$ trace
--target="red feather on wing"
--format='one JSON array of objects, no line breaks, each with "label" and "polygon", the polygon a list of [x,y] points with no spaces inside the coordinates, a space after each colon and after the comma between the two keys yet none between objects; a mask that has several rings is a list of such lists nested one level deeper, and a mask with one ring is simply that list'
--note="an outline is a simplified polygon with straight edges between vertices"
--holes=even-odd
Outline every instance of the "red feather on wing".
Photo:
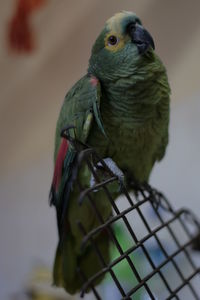
[{"label": "red feather on wing", "polygon": [[53,177],[52,188],[53,186],[54,191],[58,192],[59,186],[61,181],[63,166],[64,162],[67,152],[69,144],[68,143],[66,139],[62,139],[61,142],[58,152],[55,164],[54,174]]}]

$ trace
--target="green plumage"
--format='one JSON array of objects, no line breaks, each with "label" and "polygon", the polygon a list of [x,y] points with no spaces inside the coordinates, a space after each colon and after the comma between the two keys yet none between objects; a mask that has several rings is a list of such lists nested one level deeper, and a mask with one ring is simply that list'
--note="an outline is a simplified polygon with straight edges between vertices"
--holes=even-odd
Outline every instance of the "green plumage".
[{"label": "green plumage", "polygon": [[[141,54],[137,39],[130,35],[127,30],[129,24],[136,23],[139,29],[143,28],[140,21],[135,14],[128,12],[122,12],[109,19],[104,28],[97,39],[93,47],[87,74],[74,85],[65,98],[57,124],[55,146],[55,162],[56,160],[61,142],[60,133],[63,127],[73,124],[76,128],[76,137],[83,142],[94,148],[102,158],[110,157],[126,175],[126,179],[133,178],[141,182],[148,181],[150,173],[154,164],[163,158],[168,141],[169,105],[169,95],[170,91],[165,68],[151,46]],[[81,267],[88,277],[102,268],[89,245],[83,253],[80,248],[82,237],[76,221],[80,220],[88,231],[99,224],[86,200],[81,207],[77,203],[79,191],[75,183],[70,194],[67,209],[64,213],[64,226],[59,228],[60,238],[57,250],[54,268],[54,283],[59,286],[63,286],[68,292],[73,293],[80,290],[81,284],[77,274],[77,268]],[[59,227],[64,198],[64,188],[69,179],[74,160],[73,149],[70,145],[64,162],[61,181],[58,194],[53,201],[56,207]],[[100,191],[95,194],[95,201],[105,220],[111,215],[111,208],[103,197],[103,193]],[[109,261],[109,244],[108,237],[100,234],[95,241],[101,249],[107,262]],[[90,177],[87,169],[83,168],[77,173],[82,184],[89,187],[90,183]],[[113,34],[118,39],[115,45],[110,43],[110,38]]]}]

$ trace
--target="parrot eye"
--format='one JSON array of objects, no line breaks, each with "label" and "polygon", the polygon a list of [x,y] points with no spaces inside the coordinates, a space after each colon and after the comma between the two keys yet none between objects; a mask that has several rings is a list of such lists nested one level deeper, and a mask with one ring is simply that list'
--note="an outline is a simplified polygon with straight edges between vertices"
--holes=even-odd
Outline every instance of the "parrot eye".
[{"label": "parrot eye", "polygon": [[117,44],[118,42],[118,38],[116,36],[112,35],[108,38],[108,44],[109,46],[113,46]]}]

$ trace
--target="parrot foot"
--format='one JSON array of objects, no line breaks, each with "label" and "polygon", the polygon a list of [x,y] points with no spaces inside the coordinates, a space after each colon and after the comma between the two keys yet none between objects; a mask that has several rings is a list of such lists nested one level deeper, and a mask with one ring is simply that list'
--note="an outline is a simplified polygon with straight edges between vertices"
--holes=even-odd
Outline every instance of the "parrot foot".
[{"label": "parrot foot", "polygon": [[[115,176],[116,176],[119,182],[119,192],[122,192],[125,186],[125,178],[124,174],[116,164],[111,158],[105,158],[103,160],[106,165],[113,174]],[[97,183],[93,175],[91,175],[90,183],[90,187],[92,187]],[[98,162],[97,165],[98,166],[94,168],[95,170],[95,171],[99,169],[105,169],[101,162]],[[92,191],[94,191],[94,192],[98,192],[97,191],[96,189]],[[108,172],[105,173],[108,173],[109,172],[106,170],[104,170]]]}]

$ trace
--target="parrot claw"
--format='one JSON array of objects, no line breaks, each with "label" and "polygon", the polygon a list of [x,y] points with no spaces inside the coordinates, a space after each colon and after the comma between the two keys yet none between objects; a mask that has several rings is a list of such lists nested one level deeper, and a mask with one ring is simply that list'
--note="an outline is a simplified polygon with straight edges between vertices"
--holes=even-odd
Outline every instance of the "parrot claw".
[{"label": "parrot claw", "polygon": [[74,131],[76,127],[73,125],[68,125],[64,127],[63,127],[60,133],[60,136],[67,139],[71,138],[70,134],[69,133],[69,132],[72,128]]},{"label": "parrot claw", "polygon": [[[110,158],[104,158],[103,161],[114,176],[116,176],[119,182],[119,192],[122,192],[124,190],[125,186],[125,178],[124,174],[119,168],[114,161]],[[92,173],[90,180],[90,187],[92,187],[97,183]],[[97,165],[97,167],[94,167],[94,169],[95,171],[99,169],[104,169],[104,167],[101,162],[98,162]],[[95,189],[94,188],[93,192],[97,192],[99,190]]]},{"label": "parrot claw", "polygon": [[125,178],[124,174],[114,161],[110,158],[105,158],[104,161],[107,166],[113,174],[113,175],[117,177],[119,184],[119,192],[122,192],[124,190],[125,186]]},{"label": "parrot claw", "polygon": [[120,193],[124,191],[125,185],[125,180],[124,173],[122,176],[118,176],[119,186],[119,190],[118,190]]},{"label": "parrot claw", "polygon": [[[93,188],[97,183],[95,179],[93,174],[92,173],[90,180],[90,188]],[[92,191],[96,193],[98,190],[99,189],[95,189]],[[97,171],[97,169],[98,168],[94,167],[94,171]]]}]

